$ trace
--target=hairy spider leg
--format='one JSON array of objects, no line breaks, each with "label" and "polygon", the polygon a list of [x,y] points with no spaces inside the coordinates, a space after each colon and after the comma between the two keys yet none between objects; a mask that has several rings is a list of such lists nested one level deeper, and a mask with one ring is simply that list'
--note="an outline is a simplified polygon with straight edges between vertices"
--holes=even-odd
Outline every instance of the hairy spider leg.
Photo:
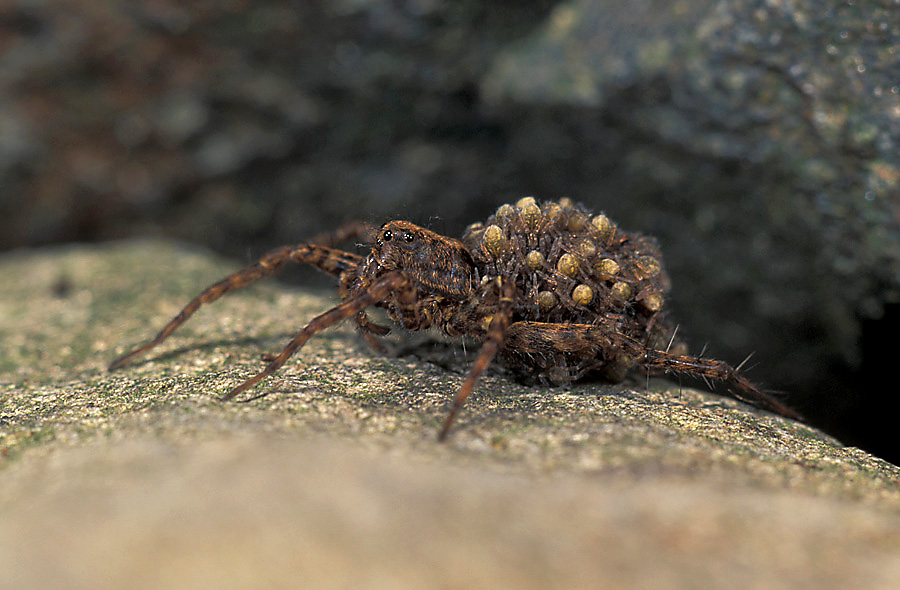
[{"label": "hairy spider leg", "polygon": [[[599,317],[594,324],[565,324],[531,321],[519,321],[512,324],[508,330],[504,346],[508,354],[529,359],[527,364],[539,367],[540,378],[548,377],[551,383],[559,384],[577,380],[592,370],[603,369],[607,380],[617,382],[622,380],[630,364],[623,365],[620,359],[603,358],[602,351],[616,348],[609,335],[618,333],[618,319]],[[570,365],[574,372],[566,370]],[[577,359],[577,364],[569,364]]]},{"label": "hairy spider leg", "polygon": [[384,300],[387,295],[408,285],[409,281],[401,271],[394,271],[384,275],[371,284],[362,294],[350,298],[329,310],[317,316],[306,325],[262,371],[233,389],[220,398],[224,401],[230,400],[245,391],[276,371],[300,348],[315,334],[366,308]]},{"label": "hairy spider leg", "polygon": [[370,347],[377,352],[381,354],[385,354],[389,351],[382,342],[376,337],[381,336],[385,336],[391,332],[390,328],[371,322],[365,310],[358,312],[355,319],[359,332]]},{"label": "hairy spider leg", "polygon": [[558,352],[584,355],[586,351],[598,351],[615,347],[638,364],[649,371],[671,372],[699,378],[721,381],[727,385],[729,394],[736,399],[756,405],[762,408],[792,419],[803,421],[802,416],[776,399],[760,390],[727,363],[712,359],[673,354],[665,350],[648,349],[638,341],[601,325],[581,324],[570,324],[561,329],[558,324],[522,321],[514,323],[507,332],[506,345],[523,352],[535,354]]},{"label": "hairy spider leg", "polygon": [[[371,243],[378,228],[374,225],[367,222],[357,220],[344,223],[335,230],[318,234],[308,242],[333,248],[345,242],[361,237],[365,243]],[[387,354],[387,349],[382,342],[378,340],[375,336],[384,336],[391,332],[390,328],[371,322],[364,310],[357,313],[356,320],[358,330],[370,347],[377,352],[383,354]]]},{"label": "hairy spider leg", "polygon": [[[377,226],[367,222],[356,220],[342,224],[335,230],[318,234],[311,239],[310,243],[333,248],[345,242],[361,237],[365,243],[373,243]],[[391,332],[390,328],[370,321],[364,310],[357,313],[356,322],[359,332],[371,348],[384,355],[388,352],[384,344],[375,336],[385,336]],[[342,293],[345,298],[346,293]]]},{"label": "hairy spider leg", "polygon": [[109,365],[108,370],[112,371],[122,366],[132,359],[159,345],[196,312],[202,305],[210,303],[232,290],[248,285],[275,272],[288,262],[309,264],[329,274],[337,276],[348,270],[354,270],[364,261],[361,256],[322,246],[307,243],[302,245],[281,247],[266,254],[256,263],[234,273],[206,289],[179,312],[158,334],[154,339],[134,349],[115,360]]},{"label": "hairy spider leg", "polygon": [[661,369],[666,371],[725,382],[732,397],[739,400],[744,401],[794,420],[805,421],[804,417],[778,400],[762,391],[745,378],[734,368],[722,361],[684,355],[675,355],[662,351],[651,350],[641,354],[643,358],[639,359],[640,363],[649,369]]},{"label": "hairy spider leg", "polygon": [[500,279],[498,305],[495,313],[489,324],[485,340],[465,380],[453,400],[450,411],[446,417],[438,436],[438,441],[444,441],[456,416],[460,411],[471,392],[477,380],[493,359],[503,343],[504,337],[511,320],[515,293],[515,284],[509,279]]}]

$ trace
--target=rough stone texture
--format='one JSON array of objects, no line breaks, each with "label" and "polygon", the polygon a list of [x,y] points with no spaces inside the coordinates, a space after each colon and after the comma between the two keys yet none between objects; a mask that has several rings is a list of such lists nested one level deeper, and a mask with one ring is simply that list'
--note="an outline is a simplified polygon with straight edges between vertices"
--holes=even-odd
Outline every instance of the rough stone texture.
[{"label": "rough stone texture", "polygon": [[900,575],[900,469],[811,429],[719,397],[659,380],[618,388],[595,383],[543,390],[521,386],[491,370],[470,400],[447,444],[434,441],[449,396],[460,383],[468,363],[461,352],[440,344],[414,348],[415,354],[388,359],[371,354],[346,325],[317,337],[262,388],[270,395],[246,404],[220,403],[214,397],[260,367],[259,354],[277,350],[300,324],[334,302],[330,296],[263,284],[229,296],[198,313],[172,340],[144,360],[111,375],[103,367],[118,352],[152,334],[198,290],[235,268],[220,259],[166,242],[148,241],[14,253],[0,259],[0,297],[0,572],[0,588],[241,587],[297,587],[401,587],[643,587],[890,588]]}]

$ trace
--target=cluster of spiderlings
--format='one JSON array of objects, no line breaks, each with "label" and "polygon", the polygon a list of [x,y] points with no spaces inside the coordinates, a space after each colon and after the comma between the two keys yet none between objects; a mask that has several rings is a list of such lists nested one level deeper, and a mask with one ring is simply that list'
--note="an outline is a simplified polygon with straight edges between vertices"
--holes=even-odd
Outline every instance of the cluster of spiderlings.
[{"label": "cluster of spiderlings", "polygon": [[526,197],[513,204],[504,204],[484,222],[467,227],[462,240],[473,256],[485,281],[501,276],[514,279],[517,287],[516,314],[520,319],[535,321],[592,323],[599,316],[615,314],[636,318],[635,330],[647,330],[656,315],[662,312],[669,283],[662,266],[659,250],[652,239],[621,230],[604,214],[595,215],[582,206],[564,198],[556,202],[537,202],[531,197]]}]

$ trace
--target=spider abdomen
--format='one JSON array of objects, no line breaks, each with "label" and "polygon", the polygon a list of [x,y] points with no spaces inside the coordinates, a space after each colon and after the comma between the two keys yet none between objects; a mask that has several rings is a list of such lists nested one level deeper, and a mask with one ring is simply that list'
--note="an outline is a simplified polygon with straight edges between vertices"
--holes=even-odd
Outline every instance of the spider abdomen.
[{"label": "spider abdomen", "polygon": [[473,224],[466,231],[462,240],[471,253],[482,276],[506,276],[514,279],[517,287],[517,319],[548,322],[590,323],[611,313],[635,318],[634,329],[638,331],[652,323],[660,323],[669,282],[663,267],[659,250],[653,239],[621,230],[603,214],[594,215],[585,208],[566,199],[538,203],[530,196],[512,205],[503,205],[482,224]]},{"label": "spider abdomen", "polygon": [[[516,289],[513,322],[529,322],[538,327],[540,338],[527,343],[520,342],[514,327],[504,345],[504,356],[509,364],[553,381],[570,380],[590,367],[602,370],[610,380],[620,380],[635,361],[627,354],[620,354],[622,343],[634,343],[642,347],[657,348],[667,346],[673,334],[672,326],[666,317],[665,298],[670,284],[664,269],[659,248],[651,238],[622,230],[604,214],[596,214],[568,199],[538,203],[533,197],[526,197],[513,204],[504,204],[483,223],[472,224],[464,233],[462,241],[472,255],[483,281],[501,277],[514,281]],[[623,340],[599,345],[592,326],[602,327],[605,331]],[[588,333],[595,342],[592,346],[571,347],[569,340],[589,339]]]}]

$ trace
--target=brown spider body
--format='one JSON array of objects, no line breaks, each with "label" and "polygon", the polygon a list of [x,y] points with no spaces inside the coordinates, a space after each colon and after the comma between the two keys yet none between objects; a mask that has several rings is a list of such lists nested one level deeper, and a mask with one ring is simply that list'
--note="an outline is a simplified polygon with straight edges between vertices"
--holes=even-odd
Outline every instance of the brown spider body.
[{"label": "brown spider body", "polygon": [[365,258],[329,247],[341,241],[371,233],[368,225],[355,223],[301,245],[281,248],[205,290],[182,310],[153,340],[112,362],[110,371],[162,342],[200,306],[276,271],[286,262],[308,263],[338,278],[341,303],[313,319],[261,372],[233,389],[223,399],[234,398],[274,372],[315,333],[353,315],[359,330],[372,346],[381,350],[378,338],[391,330],[368,320],[367,307],[383,307],[392,321],[412,331],[436,327],[449,336],[465,336],[483,343],[439,433],[443,440],[478,378],[498,353],[505,363],[521,374],[552,383],[567,382],[595,371],[608,380],[621,381],[631,367],[639,366],[650,372],[673,372],[726,382],[733,396],[789,417],[800,419],[794,411],[758,389],[725,362],[686,355],[666,317],[665,298],[669,285],[656,244],[649,238],[619,230],[605,215],[594,215],[567,199],[539,204],[529,196],[512,205],[503,205],[483,224],[469,226],[460,242],[405,221],[389,221],[376,232],[370,254]]}]

